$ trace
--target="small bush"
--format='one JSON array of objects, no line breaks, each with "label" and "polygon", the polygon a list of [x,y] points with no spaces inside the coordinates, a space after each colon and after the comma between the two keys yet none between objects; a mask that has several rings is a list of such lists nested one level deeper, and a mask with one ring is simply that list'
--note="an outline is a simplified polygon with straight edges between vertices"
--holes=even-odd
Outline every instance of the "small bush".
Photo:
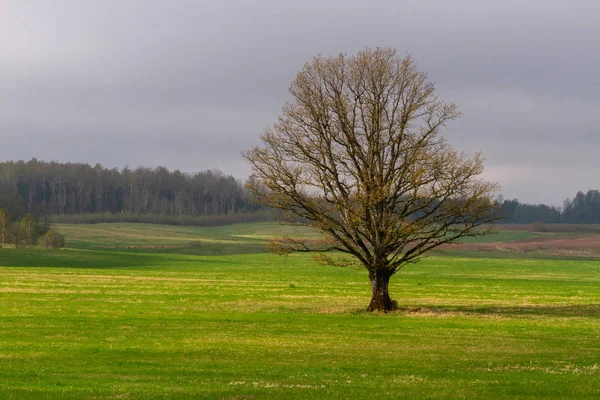
[{"label": "small bush", "polygon": [[535,232],[547,232],[548,230],[544,222],[538,221],[536,221],[532,223],[532,231]]},{"label": "small bush", "polygon": [[65,246],[65,236],[53,230],[49,230],[43,237],[42,235],[41,241],[42,245],[47,248],[61,248]]}]

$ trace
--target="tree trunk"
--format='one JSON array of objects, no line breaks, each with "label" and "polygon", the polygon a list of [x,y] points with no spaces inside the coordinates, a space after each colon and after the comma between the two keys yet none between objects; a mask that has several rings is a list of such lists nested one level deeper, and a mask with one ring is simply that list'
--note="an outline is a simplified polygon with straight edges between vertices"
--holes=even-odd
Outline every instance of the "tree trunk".
[{"label": "tree trunk", "polygon": [[378,269],[369,271],[369,277],[372,288],[372,299],[366,311],[380,311],[387,312],[391,311],[396,307],[389,295],[388,289],[391,272],[389,269],[381,268],[383,269]]}]

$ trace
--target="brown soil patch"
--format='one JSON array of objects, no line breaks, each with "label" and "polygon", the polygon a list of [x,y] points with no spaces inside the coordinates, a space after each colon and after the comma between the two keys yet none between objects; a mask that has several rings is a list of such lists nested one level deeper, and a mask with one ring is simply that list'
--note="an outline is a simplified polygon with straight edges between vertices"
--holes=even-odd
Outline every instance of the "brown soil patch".
[{"label": "brown soil patch", "polygon": [[561,255],[596,256],[600,256],[600,235],[580,236],[570,237],[549,235],[531,238],[519,241],[505,242],[479,243],[461,243],[442,246],[442,250],[484,251],[502,251],[524,253],[535,253]]},{"label": "brown soil patch", "polygon": [[[114,246],[114,248],[119,249],[176,249],[185,248],[185,246],[181,246],[159,245],[134,245],[132,246]],[[109,248],[113,248],[113,246],[104,246],[102,247]]]}]

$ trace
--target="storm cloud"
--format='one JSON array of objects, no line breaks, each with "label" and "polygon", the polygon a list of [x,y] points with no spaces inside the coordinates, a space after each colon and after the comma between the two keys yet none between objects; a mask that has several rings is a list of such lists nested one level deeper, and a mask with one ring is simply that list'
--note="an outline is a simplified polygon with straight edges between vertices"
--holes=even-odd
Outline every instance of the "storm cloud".
[{"label": "storm cloud", "polygon": [[600,127],[600,23],[600,2],[590,1],[411,1],[192,1],[124,0],[117,2],[74,0],[4,0],[0,2],[0,160],[31,159],[100,163],[109,167],[163,166],[188,171],[217,168],[243,179],[250,173],[239,153],[257,143],[262,129],[274,122],[288,96],[287,88],[298,70],[316,54],[353,53],[368,46],[388,46],[413,55],[420,69],[429,73],[443,99],[457,103],[464,115],[444,133],[455,147],[472,154],[480,150],[486,157],[486,177],[499,181],[505,198],[557,204],[581,190],[600,188]]}]

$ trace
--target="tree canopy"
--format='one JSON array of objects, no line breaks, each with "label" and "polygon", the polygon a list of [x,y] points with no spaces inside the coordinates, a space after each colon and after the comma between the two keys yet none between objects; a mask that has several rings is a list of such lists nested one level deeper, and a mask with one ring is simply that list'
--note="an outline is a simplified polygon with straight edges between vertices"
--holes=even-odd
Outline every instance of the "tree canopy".
[{"label": "tree canopy", "polygon": [[248,188],[262,203],[301,218],[324,234],[322,241],[312,241],[290,237],[280,238],[273,244],[277,252],[310,251],[322,252],[334,250],[350,256],[350,260],[342,261],[323,255],[320,260],[333,264],[357,263],[368,271],[373,293],[368,309],[388,311],[395,308],[388,291],[389,279],[405,265],[416,261],[426,252],[462,237],[483,234],[481,226],[497,219],[492,195],[498,189],[497,184],[476,178],[483,170],[483,159],[480,154],[470,157],[453,149],[439,131],[461,115],[455,105],[440,100],[426,74],[417,70],[414,60],[409,56],[400,59],[395,50],[387,48],[368,48],[352,56],[342,54],[332,57],[318,56],[304,66],[290,86],[291,100],[285,104],[277,122],[262,133],[262,144],[243,154],[252,166],[256,179],[249,181]]}]

